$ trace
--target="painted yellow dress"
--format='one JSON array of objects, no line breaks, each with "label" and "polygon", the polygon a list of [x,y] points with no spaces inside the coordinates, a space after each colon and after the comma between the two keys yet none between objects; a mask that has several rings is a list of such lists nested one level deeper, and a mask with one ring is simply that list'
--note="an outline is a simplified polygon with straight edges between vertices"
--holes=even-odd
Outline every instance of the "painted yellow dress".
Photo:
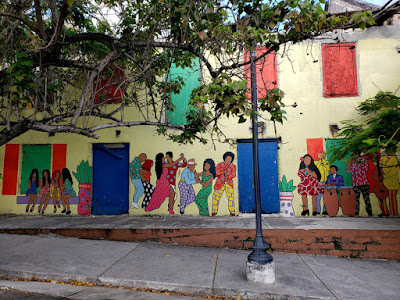
[{"label": "painted yellow dress", "polygon": [[400,169],[399,163],[396,158],[395,156],[383,156],[382,158],[382,162],[383,178],[384,176],[383,182],[386,188],[390,190],[400,190],[400,183],[398,178],[398,174]]},{"label": "painted yellow dress", "polygon": [[[61,198],[61,192],[60,187],[55,187],[52,183],[50,189],[50,194],[52,198],[53,198],[54,192],[58,193],[56,194],[57,196],[57,200],[55,201],[59,201]],[[54,202],[55,199],[53,199],[53,202]],[[54,204],[56,204],[55,202]]]},{"label": "painted yellow dress", "polygon": [[383,182],[385,186],[389,191],[389,206],[391,215],[398,216],[398,209],[397,198],[396,200],[398,190],[400,190],[400,184],[399,180],[398,175],[400,168],[399,163],[396,156],[389,155],[387,156],[383,156],[382,161],[383,178]]}]

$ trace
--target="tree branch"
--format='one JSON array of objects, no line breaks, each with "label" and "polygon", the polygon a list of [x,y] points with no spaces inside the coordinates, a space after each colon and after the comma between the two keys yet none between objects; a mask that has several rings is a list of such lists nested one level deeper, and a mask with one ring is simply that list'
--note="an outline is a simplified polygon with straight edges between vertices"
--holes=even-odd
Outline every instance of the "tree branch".
[{"label": "tree branch", "polygon": [[16,19],[20,21],[28,27],[34,32],[38,34],[40,37],[44,39],[43,35],[42,37],[40,31],[31,23],[25,19],[21,16],[16,15],[11,13],[5,12],[0,12],[0,17],[1,15],[10,17]]},{"label": "tree branch", "polygon": [[45,39],[47,39],[47,35],[44,29],[42,14],[40,3],[40,1],[39,0],[35,0],[34,2],[35,10],[37,21],[37,26],[41,36]]},{"label": "tree branch", "polygon": [[68,7],[69,9],[69,5],[67,0],[64,0],[61,8],[56,28],[55,27],[54,37],[55,37],[54,41],[56,42],[60,40],[61,35],[63,26],[64,26],[64,21],[69,12]]},{"label": "tree branch", "polygon": [[95,70],[93,70],[88,80],[85,84],[84,90],[82,92],[81,98],[73,118],[72,119],[70,123],[73,126],[75,126],[82,112],[83,106],[85,102],[87,93],[89,92],[89,88],[91,87],[93,82],[95,78],[104,68],[111,60],[113,56],[114,56],[116,52],[114,51],[108,54],[103,60],[101,60]]}]

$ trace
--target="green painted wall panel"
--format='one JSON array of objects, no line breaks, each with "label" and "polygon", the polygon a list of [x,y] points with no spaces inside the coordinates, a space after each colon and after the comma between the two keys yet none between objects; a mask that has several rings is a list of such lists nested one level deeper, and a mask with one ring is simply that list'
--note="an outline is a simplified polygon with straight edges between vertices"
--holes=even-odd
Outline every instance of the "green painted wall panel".
[{"label": "green painted wall panel", "polygon": [[[338,174],[342,176],[343,176],[345,186],[352,186],[352,175],[346,172],[347,162],[346,160],[331,161],[330,158],[332,155],[330,152],[335,146],[338,142],[342,141],[342,139],[327,139],[326,141],[327,159],[330,163],[332,165],[336,165],[338,168]],[[344,159],[348,159],[351,157],[349,156]]]},{"label": "green painted wall panel", "polygon": [[[28,188],[28,184],[29,178],[31,172],[34,168],[38,169],[40,178],[42,177],[42,170],[48,169],[51,175],[51,145],[24,145],[23,148],[22,169],[21,182],[21,194],[24,194]],[[36,190],[39,192],[39,189]]]},{"label": "green painted wall panel", "polygon": [[179,76],[183,78],[185,84],[182,88],[179,94],[172,94],[171,97],[172,102],[175,106],[174,111],[166,111],[168,121],[173,124],[180,125],[187,125],[186,114],[189,108],[189,101],[192,90],[200,86],[201,82],[199,80],[201,76],[199,60],[198,58],[193,61],[191,68],[183,68],[172,65],[171,72],[170,80],[174,80]]}]

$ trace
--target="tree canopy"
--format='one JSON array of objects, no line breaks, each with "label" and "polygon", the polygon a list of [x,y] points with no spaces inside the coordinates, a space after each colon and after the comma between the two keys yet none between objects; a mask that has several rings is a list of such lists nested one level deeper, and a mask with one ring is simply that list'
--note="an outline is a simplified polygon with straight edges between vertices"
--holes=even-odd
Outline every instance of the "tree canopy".
[{"label": "tree canopy", "polygon": [[[243,53],[256,45],[265,47],[264,53],[258,53],[257,61],[288,43],[294,43],[313,38],[325,32],[340,29],[370,26],[374,24],[374,16],[370,11],[358,12],[350,16],[327,15],[322,6],[324,0],[285,0],[281,1],[233,0],[140,0],[134,1],[112,0],[5,0],[0,3],[0,146],[29,130],[48,132],[70,132],[96,138],[99,129],[122,126],[152,125],[158,127],[158,132],[178,142],[192,142],[196,139],[206,142],[204,133],[211,132],[216,136],[222,135],[218,122],[220,116],[237,116],[240,123],[253,115],[251,103],[246,96],[247,88],[242,68],[251,62],[244,60]],[[202,85],[192,93],[190,103],[192,108],[187,115],[187,125],[173,125],[165,117],[165,111],[174,109],[170,94],[179,92],[185,82],[182,77],[167,81],[172,66],[189,67],[197,57],[205,70]],[[115,69],[124,71],[118,85],[123,95],[121,103],[110,105],[107,99],[97,99],[96,85],[106,72],[116,73]],[[282,122],[283,114],[281,109],[283,92],[273,88],[259,103],[259,110],[269,112],[272,120]],[[124,112],[131,107],[138,109],[134,119]]]},{"label": "tree canopy", "polygon": [[400,145],[400,98],[391,92],[387,92],[379,91],[375,96],[364,101],[359,104],[356,109],[360,115],[365,119],[360,121],[350,120],[345,120],[341,122],[344,126],[336,136],[343,139],[338,143],[333,152],[332,161],[344,158],[350,156],[374,154],[383,149],[387,153],[396,153]]}]

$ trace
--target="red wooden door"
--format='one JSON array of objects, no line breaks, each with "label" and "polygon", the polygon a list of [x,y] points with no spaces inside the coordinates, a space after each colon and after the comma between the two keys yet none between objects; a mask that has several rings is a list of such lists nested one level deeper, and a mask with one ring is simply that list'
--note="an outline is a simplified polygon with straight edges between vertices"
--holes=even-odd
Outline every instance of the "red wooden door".
[{"label": "red wooden door", "polygon": [[346,43],[344,44],[328,44],[322,45],[323,78],[324,84],[324,93],[325,97],[345,97],[358,96],[357,70],[356,61],[356,48],[354,43]]},{"label": "red wooden door", "polygon": [[[276,53],[274,50],[265,57],[261,59],[256,62],[257,86],[257,99],[265,98],[266,94],[266,91],[277,87],[277,72]],[[247,81],[247,85],[248,91],[247,96],[249,100],[251,97],[251,87],[250,64],[245,65],[245,78]],[[256,50],[256,55],[257,57],[261,55],[266,52],[267,48],[263,47],[258,47]],[[245,61],[250,60],[250,52],[245,50],[244,57]]]}]

